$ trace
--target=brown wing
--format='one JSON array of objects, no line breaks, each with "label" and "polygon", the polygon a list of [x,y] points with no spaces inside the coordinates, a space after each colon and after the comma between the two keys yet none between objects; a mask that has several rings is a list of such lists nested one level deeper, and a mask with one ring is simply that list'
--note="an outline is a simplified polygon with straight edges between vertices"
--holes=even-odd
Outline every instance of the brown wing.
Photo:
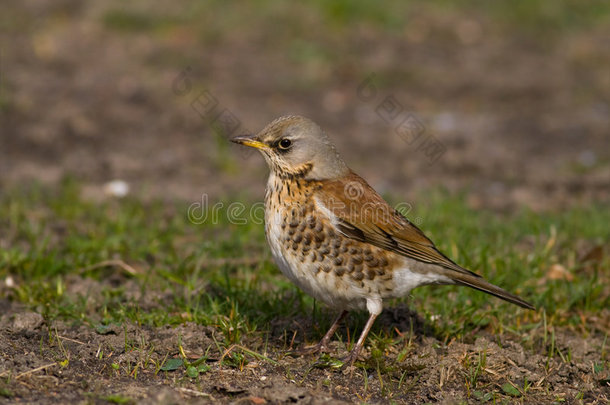
[{"label": "brown wing", "polygon": [[347,236],[419,261],[440,266],[446,270],[445,274],[457,284],[465,285],[493,295],[528,309],[536,309],[532,305],[519,297],[504,290],[486,281],[479,275],[461,267],[452,261],[439,251],[431,240],[425,236],[421,230],[411,223],[402,215],[390,206],[360,177],[353,172],[341,179],[324,181],[322,187],[318,190],[321,203],[337,217],[336,225],[340,231]]},{"label": "brown wing", "polygon": [[481,277],[476,274],[457,265],[438,250],[430,239],[425,236],[423,232],[387,203],[366,181],[352,171],[350,174],[340,179],[324,181],[319,193],[321,203],[337,217],[338,221],[336,225],[343,234],[354,239],[365,242],[419,261],[436,265],[472,276]]}]

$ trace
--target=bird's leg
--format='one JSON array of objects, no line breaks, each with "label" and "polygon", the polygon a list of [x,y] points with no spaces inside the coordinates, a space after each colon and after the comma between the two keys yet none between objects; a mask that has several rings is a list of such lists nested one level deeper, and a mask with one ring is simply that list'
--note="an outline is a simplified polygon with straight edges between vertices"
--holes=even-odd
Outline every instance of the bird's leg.
[{"label": "bird's leg", "polygon": [[376,313],[371,313],[363,330],[356,344],[348,356],[344,360],[344,367],[352,367],[354,362],[357,358],[363,346],[367,336],[376,318],[380,314]]},{"label": "bird's leg", "polygon": [[317,345],[318,349],[319,350],[323,349],[327,347],[334,334],[338,328],[342,320],[347,316],[348,312],[347,310],[343,310],[335,320],[325,335]]},{"label": "bird's leg", "polygon": [[320,341],[320,342],[313,346],[308,347],[298,350],[293,353],[297,354],[314,354],[326,349],[328,345],[334,334],[338,328],[341,322],[346,316],[349,312],[347,310],[343,310],[335,320],[328,331]]}]

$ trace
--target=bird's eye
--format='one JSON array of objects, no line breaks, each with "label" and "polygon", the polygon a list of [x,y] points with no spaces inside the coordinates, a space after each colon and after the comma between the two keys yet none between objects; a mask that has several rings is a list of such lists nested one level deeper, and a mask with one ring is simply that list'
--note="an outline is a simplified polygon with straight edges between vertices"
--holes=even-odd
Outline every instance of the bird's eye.
[{"label": "bird's eye", "polygon": [[279,144],[278,144],[280,149],[284,149],[285,150],[289,148],[292,144],[291,140],[286,138],[284,138],[280,140]]}]

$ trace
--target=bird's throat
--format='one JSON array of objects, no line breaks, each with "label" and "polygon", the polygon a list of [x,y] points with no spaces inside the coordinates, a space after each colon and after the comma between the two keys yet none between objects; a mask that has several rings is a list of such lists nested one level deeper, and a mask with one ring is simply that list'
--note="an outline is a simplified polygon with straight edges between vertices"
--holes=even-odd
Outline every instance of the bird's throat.
[{"label": "bird's throat", "polygon": [[284,180],[289,180],[302,179],[306,177],[313,169],[313,163],[306,163],[302,165],[294,168],[274,167],[274,174],[278,177]]}]

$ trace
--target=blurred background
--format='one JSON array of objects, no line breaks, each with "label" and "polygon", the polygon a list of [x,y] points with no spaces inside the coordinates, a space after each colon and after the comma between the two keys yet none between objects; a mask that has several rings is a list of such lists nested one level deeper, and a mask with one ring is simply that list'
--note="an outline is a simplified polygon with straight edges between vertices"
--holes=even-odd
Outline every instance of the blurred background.
[{"label": "blurred background", "polygon": [[456,3],[448,1],[312,1],[305,4],[279,1],[148,1],[4,0],[0,17],[0,184],[3,189],[37,183],[54,186],[69,177],[77,180],[88,198],[105,198],[111,180],[125,181],[132,194],[144,197],[198,201],[205,192],[213,201],[240,195],[262,199],[267,169],[260,156],[246,152],[226,141],[230,136],[259,130],[272,119],[285,114],[306,115],[327,130],[350,166],[378,190],[405,200],[434,188],[467,192],[469,205],[502,211],[526,206],[535,210],[560,209],[567,205],[610,200],[610,7],[609,1],[472,1]]}]

